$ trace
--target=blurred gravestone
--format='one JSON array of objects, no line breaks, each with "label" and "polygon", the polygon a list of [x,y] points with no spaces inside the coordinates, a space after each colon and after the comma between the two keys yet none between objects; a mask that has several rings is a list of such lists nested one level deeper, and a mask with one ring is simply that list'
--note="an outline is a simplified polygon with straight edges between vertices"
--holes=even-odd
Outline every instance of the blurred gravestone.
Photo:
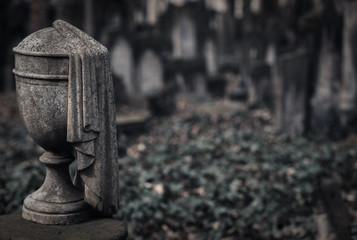
[{"label": "blurred gravestone", "polygon": [[123,38],[118,38],[115,42],[111,50],[111,62],[113,74],[116,77],[120,77],[122,80],[125,87],[126,92],[129,96],[134,94],[135,92],[134,80],[133,76],[134,70],[133,56],[131,47],[127,41]]},{"label": "blurred gravestone", "polygon": [[235,54],[235,37],[234,39],[235,33],[235,20],[232,14],[231,13],[230,9],[227,9],[227,12],[219,13],[217,14],[216,19],[216,28],[218,39],[217,37],[217,42],[218,48],[217,46],[218,54],[218,61],[219,65],[223,65],[230,61],[231,59]]},{"label": "blurred gravestone", "polygon": [[311,101],[312,115],[311,122],[313,131],[324,136],[331,136],[334,132],[339,124],[337,104],[338,104],[338,93],[340,82],[340,64],[341,58],[337,49],[332,46],[332,41],[325,36],[322,40],[322,45],[320,51],[318,72],[317,73],[317,79],[314,96]]},{"label": "blurred gravestone", "polygon": [[199,74],[199,73],[195,75],[193,79],[194,83],[194,91],[195,95],[199,97],[203,97],[206,96],[207,92],[206,80],[203,74]]},{"label": "blurred gravestone", "polygon": [[251,73],[250,82],[248,90],[249,94],[248,103],[251,106],[269,106],[271,102],[272,94],[271,70],[270,66],[262,62],[258,62],[251,67]]},{"label": "blurred gravestone", "polygon": [[153,51],[148,49],[144,53],[140,58],[137,70],[137,81],[139,88],[141,94],[145,96],[150,96],[155,94],[159,92],[163,87],[163,66],[161,60],[157,54]]},{"label": "blurred gravestone", "polygon": [[276,48],[274,44],[268,44],[265,55],[265,63],[272,67],[276,64],[277,60],[277,57]]},{"label": "blurred gravestone", "polygon": [[173,46],[173,56],[176,58],[188,59],[196,57],[197,51],[196,28],[192,19],[188,15],[183,14],[177,19],[175,23],[171,34]]},{"label": "blurred gravestone", "polygon": [[206,41],[203,48],[203,53],[205,61],[206,70],[208,75],[211,76],[215,75],[217,72],[218,67],[217,64],[217,51],[214,42],[210,39]]},{"label": "blurred gravestone", "polygon": [[356,104],[357,100],[357,48],[356,44],[357,38],[357,15],[355,10],[357,9],[357,1],[344,1],[343,16],[344,14],[343,47],[343,55],[342,84],[340,105],[340,109],[344,114],[342,122],[346,124],[353,115],[356,115],[355,112],[357,108]]},{"label": "blurred gravestone", "polygon": [[298,52],[289,53],[284,55],[279,59],[278,66],[278,77],[276,81],[274,89],[275,91],[275,104],[276,126],[278,131],[294,136],[301,135],[306,131],[308,126],[309,112],[308,85],[309,81],[311,81],[311,69],[309,55],[304,51],[296,51]]},{"label": "blurred gravestone", "polygon": [[179,73],[175,75],[175,81],[179,91],[182,92],[187,92],[188,90],[185,83],[185,79],[183,74],[181,73]]},{"label": "blurred gravestone", "polygon": [[159,1],[157,0],[147,0],[146,10],[147,18],[147,22],[152,25],[155,25],[157,23],[159,11]]}]

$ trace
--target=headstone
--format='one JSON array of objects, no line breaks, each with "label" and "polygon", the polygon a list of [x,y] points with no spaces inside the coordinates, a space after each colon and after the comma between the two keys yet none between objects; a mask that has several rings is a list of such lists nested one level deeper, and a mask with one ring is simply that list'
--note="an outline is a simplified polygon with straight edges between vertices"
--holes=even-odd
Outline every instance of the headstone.
[{"label": "headstone", "polygon": [[225,13],[228,9],[229,7],[226,0],[216,1],[218,0],[205,0],[205,3],[206,7],[220,13]]},{"label": "headstone", "polygon": [[207,89],[206,82],[207,82],[205,76],[202,74],[196,74],[193,79],[194,83],[194,92],[196,96],[201,97],[205,97],[207,93]]},{"label": "headstone", "polygon": [[309,111],[308,86],[309,81],[311,81],[311,66],[309,55],[303,50],[286,54],[279,58],[278,69],[278,77],[274,87],[275,93],[275,104],[276,126],[278,131],[293,136],[297,136],[303,134],[308,129]]},{"label": "headstone", "polygon": [[178,85],[178,90],[181,92],[187,92],[188,90],[185,83],[185,79],[182,73],[179,73],[175,75],[175,80],[177,87]]},{"label": "headstone", "polygon": [[262,4],[261,0],[251,0],[250,4],[250,8],[251,12],[255,14],[259,14],[261,11],[262,6],[261,6]]},{"label": "headstone", "polygon": [[340,86],[340,69],[341,57],[338,50],[332,46],[332,41],[325,36],[322,41],[320,52],[319,61],[315,91],[314,95],[311,101],[312,115],[311,122],[312,120],[312,130],[317,134],[331,137],[336,134],[339,126],[338,109],[338,93]]},{"label": "headstone", "polygon": [[274,44],[268,44],[266,51],[265,59],[265,63],[272,67],[276,64],[277,58],[276,48]]},{"label": "headstone", "polygon": [[157,23],[159,11],[159,1],[157,0],[148,0],[146,4],[147,14],[147,22],[152,25],[155,25]]},{"label": "headstone", "polygon": [[238,19],[242,19],[244,15],[244,0],[234,0],[234,7],[235,5],[234,12],[234,17]]},{"label": "headstone", "polygon": [[111,51],[111,63],[113,75],[118,77],[122,80],[126,90],[126,92],[129,96],[135,94],[134,79],[134,68],[133,55],[131,47],[129,43],[123,38],[118,38],[115,42]]},{"label": "headstone", "polygon": [[[58,225],[67,225],[79,223],[90,219],[93,211],[97,216],[111,217],[118,212],[119,199],[118,164],[114,101],[109,56],[107,49],[88,35],[77,28],[61,20],[56,20],[51,28],[45,28],[30,35],[26,38],[14,49],[15,55],[15,66],[16,90],[20,113],[30,136],[46,151],[39,159],[46,167],[46,179],[40,188],[25,198],[22,210],[22,216],[27,220],[41,224]],[[76,159],[77,167],[76,177],[73,184],[69,174],[68,165]]]},{"label": "headstone", "polygon": [[227,62],[229,63],[236,53],[235,46],[236,43],[235,38],[235,30],[236,32],[235,24],[235,20],[233,15],[226,13],[218,13],[216,16],[216,26],[215,30],[217,31],[217,44],[218,62],[219,66],[226,64]]},{"label": "headstone", "polygon": [[203,48],[203,53],[205,61],[206,69],[208,75],[212,76],[216,74],[217,74],[217,70],[218,68],[217,63],[217,51],[214,42],[210,39],[206,41]]},{"label": "headstone", "polygon": [[249,92],[248,104],[251,106],[270,106],[272,97],[272,87],[271,74],[271,70],[270,66],[262,62],[261,62],[254,64],[251,68],[251,72],[250,83],[248,86],[248,94]]},{"label": "headstone", "polygon": [[357,37],[357,16],[355,13],[355,9],[357,9],[357,1],[344,1],[343,16],[344,14],[343,45],[343,55],[342,82],[342,86],[340,98],[341,98],[339,108],[344,114],[346,118],[341,120],[344,122],[349,122],[348,118],[352,117],[355,113],[357,108],[356,104],[357,102],[357,49],[356,45]]},{"label": "headstone", "polygon": [[195,58],[197,54],[197,43],[196,28],[194,23],[192,19],[188,15],[184,14],[178,18],[173,28],[172,33],[172,37],[171,35],[173,46],[173,57],[178,58],[186,59]]},{"label": "headstone", "polygon": [[148,96],[153,95],[159,92],[163,87],[163,68],[161,60],[157,54],[153,50],[147,49],[142,56],[139,61],[137,69],[137,83],[139,87],[139,91],[141,95]]}]

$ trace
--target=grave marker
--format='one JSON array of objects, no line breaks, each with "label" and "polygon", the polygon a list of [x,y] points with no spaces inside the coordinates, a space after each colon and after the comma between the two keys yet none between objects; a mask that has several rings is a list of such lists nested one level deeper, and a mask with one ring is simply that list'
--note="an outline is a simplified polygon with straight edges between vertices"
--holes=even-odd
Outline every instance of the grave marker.
[{"label": "grave marker", "polygon": [[150,96],[155,94],[159,92],[163,87],[163,66],[161,60],[157,54],[153,50],[148,49],[144,53],[140,59],[138,64],[137,73],[137,82],[139,89],[140,94],[146,96]]}]

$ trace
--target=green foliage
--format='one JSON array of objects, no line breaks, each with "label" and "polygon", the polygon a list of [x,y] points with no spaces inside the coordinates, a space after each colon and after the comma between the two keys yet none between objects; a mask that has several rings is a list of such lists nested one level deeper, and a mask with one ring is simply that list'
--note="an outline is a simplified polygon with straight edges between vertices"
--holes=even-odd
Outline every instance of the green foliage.
[{"label": "green foliage", "polygon": [[[341,186],[345,196],[353,195],[356,190],[354,167],[357,155],[348,143],[340,143],[318,142],[302,138],[292,139],[286,136],[272,134],[267,127],[270,123],[248,112],[229,118],[222,118],[206,115],[192,114],[188,116],[157,120],[153,125],[151,132],[139,137],[134,144],[128,147],[128,156],[119,160],[120,164],[121,208],[118,217],[129,224],[129,235],[131,239],[220,239],[227,236],[231,236],[237,239],[314,239],[313,206],[313,194],[321,178],[326,177],[334,178]],[[44,175],[43,169],[38,162],[33,160],[25,164],[14,161],[10,164],[6,161],[0,161],[0,191],[1,213],[10,212],[19,208],[24,197],[40,185]],[[7,160],[29,153],[23,145],[23,151],[18,153],[14,149],[0,150]],[[0,146],[12,138],[1,140]]]},{"label": "green foliage", "polygon": [[286,136],[277,136],[265,131],[256,131],[246,126],[243,130],[241,126],[253,119],[232,119],[215,121],[204,116],[195,116],[183,121],[162,122],[151,132],[150,137],[157,137],[157,141],[149,142],[149,137],[140,139],[140,144],[146,145],[146,150],[139,152],[138,156],[120,159],[121,177],[121,208],[120,217],[132,225],[131,234],[132,239],[164,238],[175,239],[219,239],[225,236],[232,236],[245,239],[314,239],[313,210],[313,200],[312,195],[322,177],[332,177],[341,184],[347,183],[346,175],[353,175],[352,165],[355,160],[349,152],[353,146],[324,142],[314,142],[303,138],[291,139]]},{"label": "green foliage", "polygon": [[12,212],[21,208],[24,198],[30,193],[37,189],[43,183],[45,168],[34,158],[40,154],[36,150],[36,145],[27,135],[26,131],[23,126],[18,126],[8,129],[0,129],[2,136],[0,139],[0,157],[1,155],[0,164],[0,214]]}]

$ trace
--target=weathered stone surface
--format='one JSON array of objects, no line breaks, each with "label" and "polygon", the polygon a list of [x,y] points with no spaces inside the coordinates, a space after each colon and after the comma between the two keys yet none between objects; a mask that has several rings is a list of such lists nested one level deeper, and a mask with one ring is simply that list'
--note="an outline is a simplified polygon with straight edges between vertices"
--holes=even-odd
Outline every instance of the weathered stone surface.
[{"label": "weathered stone surface", "polygon": [[[20,111],[26,127],[35,141],[47,151],[40,158],[41,162],[46,165],[46,179],[40,188],[25,199],[23,207],[23,217],[27,220],[43,224],[56,224],[65,225],[78,223],[90,219],[92,211],[101,216],[111,216],[118,211],[119,184],[118,179],[118,163],[113,86],[110,70],[109,54],[106,48],[82,31],[63,21],[55,21],[52,28],[47,28],[37,31],[26,38],[14,49],[15,55],[15,74],[17,95]],[[68,166],[75,158],[77,162],[78,169],[74,187],[68,171]]]},{"label": "weathered stone surface", "polygon": [[40,240],[57,240],[61,239],[72,240],[84,239],[107,240],[124,240],[127,236],[127,228],[126,224],[118,220],[106,218],[97,218],[87,222],[74,225],[60,226],[52,225],[54,226],[46,226],[34,223],[24,220],[21,216],[21,211],[7,215],[0,216],[0,239],[9,240],[31,240],[35,239]]}]

